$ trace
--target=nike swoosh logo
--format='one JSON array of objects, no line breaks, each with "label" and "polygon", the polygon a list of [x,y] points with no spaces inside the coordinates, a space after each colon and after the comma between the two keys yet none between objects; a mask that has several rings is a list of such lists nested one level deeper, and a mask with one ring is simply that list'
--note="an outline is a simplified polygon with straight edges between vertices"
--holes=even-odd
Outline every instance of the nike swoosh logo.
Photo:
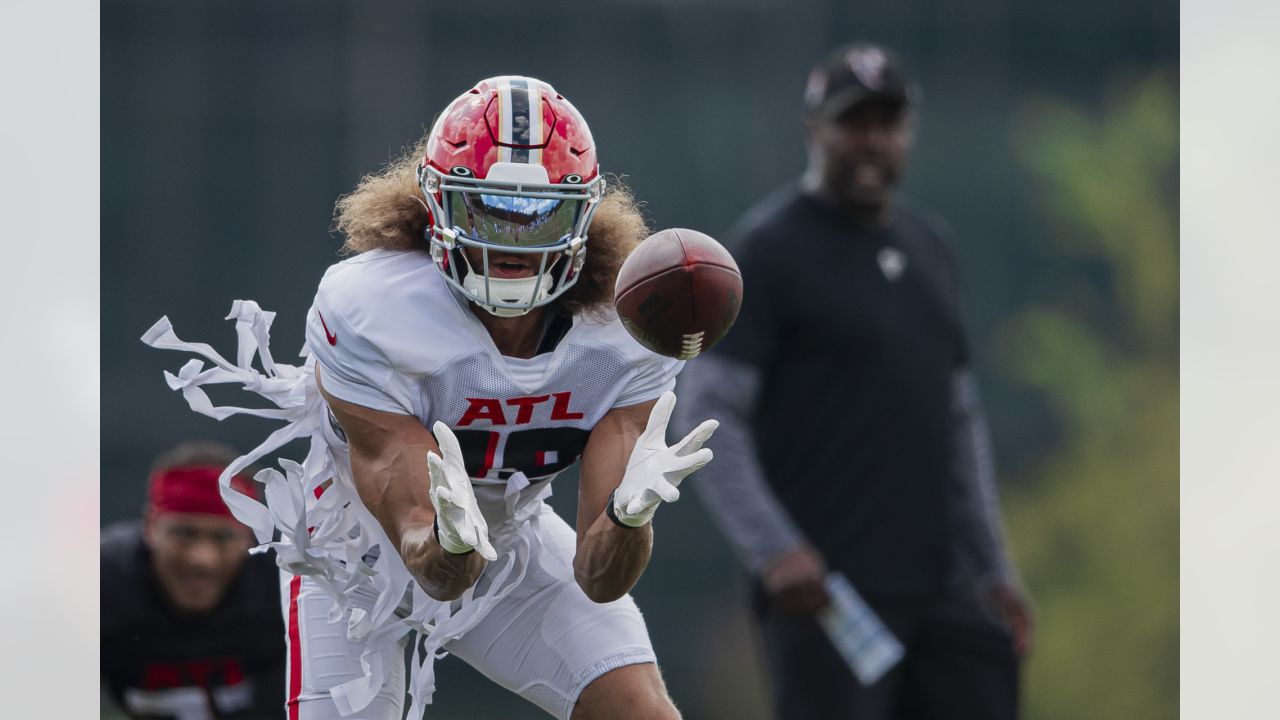
[{"label": "nike swoosh logo", "polygon": [[318,309],[317,314],[321,322],[328,341],[331,346],[336,346],[337,342],[337,335],[329,331],[322,314]]}]

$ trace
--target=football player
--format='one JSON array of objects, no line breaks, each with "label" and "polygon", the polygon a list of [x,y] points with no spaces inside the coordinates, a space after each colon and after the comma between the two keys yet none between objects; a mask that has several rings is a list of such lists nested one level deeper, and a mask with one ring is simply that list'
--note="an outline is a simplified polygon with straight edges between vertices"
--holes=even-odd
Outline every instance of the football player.
[{"label": "football player", "polygon": [[[709,419],[671,447],[664,439],[681,362],[646,351],[625,332],[612,308],[613,285],[621,262],[648,231],[631,195],[601,177],[591,132],[578,111],[546,82],[508,75],[483,80],[451,103],[416,148],[338,201],[337,223],[353,256],[326,271],[307,319],[308,362],[295,379],[324,398],[293,418],[295,435],[310,432],[315,443],[307,463],[264,478],[273,519],[286,538],[281,553],[290,658],[287,705],[290,719],[356,717],[400,720],[405,682],[401,658],[409,628],[423,633],[409,681],[415,705],[430,700],[433,658],[445,650],[559,718],[678,718],[663,684],[643,619],[629,593],[649,561],[653,532],[650,520],[661,502],[677,500],[681,480],[711,460],[711,451],[701,447],[717,426]],[[580,459],[579,506],[572,527],[545,504],[553,477]],[[272,381],[294,376],[263,354],[273,378],[243,381],[269,395]],[[165,321],[146,338],[152,344],[203,351],[175,340]],[[188,371],[170,382],[193,398],[201,376]],[[231,496],[228,502],[261,524],[263,515]],[[263,314],[248,310],[239,320],[262,328]]]},{"label": "football player", "polygon": [[[277,570],[270,556],[248,557],[254,535],[234,518],[219,494],[218,475],[240,454],[230,447],[207,441],[188,441],[156,458],[149,480],[144,518],[107,525],[101,533],[101,610],[100,665],[105,694],[130,718],[162,718],[263,720],[280,716],[279,690],[285,676],[285,651],[279,605]],[[241,475],[232,480],[251,491],[251,478]]]}]

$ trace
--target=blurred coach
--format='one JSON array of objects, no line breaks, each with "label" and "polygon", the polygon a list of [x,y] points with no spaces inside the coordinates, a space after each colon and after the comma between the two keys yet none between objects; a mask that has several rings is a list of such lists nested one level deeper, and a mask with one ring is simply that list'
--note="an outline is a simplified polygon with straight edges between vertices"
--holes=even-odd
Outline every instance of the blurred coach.
[{"label": "blurred coach", "polygon": [[[1016,718],[1018,659],[1031,642],[1030,611],[1005,553],[987,436],[959,311],[956,261],[940,219],[894,194],[912,142],[919,93],[892,51],[862,43],[837,49],[812,71],[805,94],[808,164],[804,176],[745,215],[730,244],[744,275],[744,303],[737,325],[719,346],[686,368],[680,384],[680,425],[711,415],[723,424],[710,444],[717,458],[694,484],[754,578],[754,613],[761,631],[777,717],[792,720],[811,718]],[[858,683],[814,618],[829,601],[823,580],[828,570],[843,572],[907,649],[903,660],[869,688]]]},{"label": "blurred coach", "polygon": [[[277,570],[272,555],[248,556],[255,539],[249,529],[234,519],[219,495],[218,474],[239,455],[230,447],[208,442],[187,442],[157,458],[150,477],[145,518],[104,528],[101,541],[101,671],[106,693],[129,717],[182,720],[282,718],[284,714],[284,636]],[[248,478],[240,475],[233,482],[244,492],[253,493]]]}]

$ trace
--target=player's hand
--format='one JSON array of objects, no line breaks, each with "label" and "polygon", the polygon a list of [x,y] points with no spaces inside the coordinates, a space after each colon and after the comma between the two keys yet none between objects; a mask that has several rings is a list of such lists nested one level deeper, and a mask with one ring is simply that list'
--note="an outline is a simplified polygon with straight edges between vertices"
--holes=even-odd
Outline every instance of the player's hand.
[{"label": "player's hand", "polygon": [[675,502],[680,496],[678,487],[684,478],[706,465],[713,457],[712,450],[702,447],[718,426],[718,420],[706,420],[680,441],[670,447],[665,444],[666,432],[676,398],[673,392],[668,391],[661,396],[653,407],[647,426],[635,443],[622,482],[613,495],[613,513],[619,522],[630,527],[639,527],[649,522],[661,502]]},{"label": "player's hand", "polygon": [[816,614],[831,602],[824,585],[827,569],[821,556],[812,548],[802,545],[779,555],[766,569],[761,577],[761,582],[773,608],[785,614],[806,615]]},{"label": "player's hand", "polygon": [[1033,643],[1034,629],[1034,617],[1030,601],[1026,594],[1018,585],[1008,582],[998,582],[990,585],[985,596],[987,601],[1012,634],[1015,652],[1018,657],[1025,657],[1030,651]]},{"label": "player's hand", "polygon": [[428,452],[430,484],[429,497],[435,509],[439,543],[448,553],[461,554],[475,550],[488,561],[496,560],[496,552],[489,541],[487,523],[479,510],[458,442],[451,430],[442,421],[433,424],[433,433],[444,457]]}]

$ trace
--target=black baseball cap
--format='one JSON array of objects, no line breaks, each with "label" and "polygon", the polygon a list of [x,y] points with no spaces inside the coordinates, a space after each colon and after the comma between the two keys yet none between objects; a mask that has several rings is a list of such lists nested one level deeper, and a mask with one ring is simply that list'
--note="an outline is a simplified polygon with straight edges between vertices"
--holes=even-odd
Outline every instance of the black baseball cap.
[{"label": "black baseball cap", "polygon": [[834,50],[812,70],[809,76],[804,97],[805,110],[810,116],[834,119],[857,103],[872,97],[913,105],[918,102],[920,93],[918,86],[909,78],[899,57],[893,51],[878,45],[860,42],[842,46]]}]

